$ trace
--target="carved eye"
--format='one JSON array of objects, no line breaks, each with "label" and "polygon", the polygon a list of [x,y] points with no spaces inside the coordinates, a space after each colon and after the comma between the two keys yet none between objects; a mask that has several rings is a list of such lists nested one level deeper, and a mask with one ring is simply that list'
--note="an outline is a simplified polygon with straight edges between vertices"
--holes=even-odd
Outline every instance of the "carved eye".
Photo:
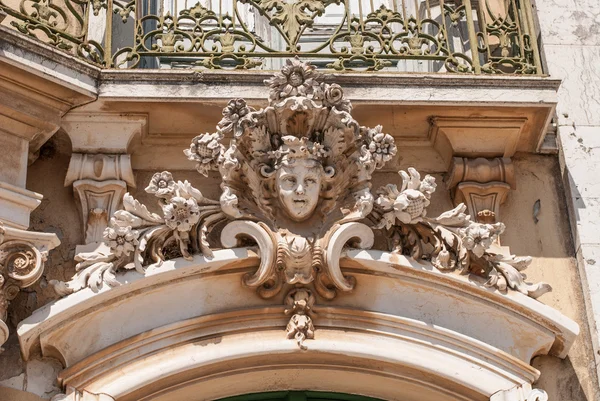
[{"label": "carved eye", "polygon": [[287,188],[293,188],[296,184],[297,181],[295,177],[289,176],[285,177],[284,177],[282,181],[283,181],[283,186]]},{"label": "carved eye", "polygon": [[314,178],[306,178],[305,180],[305,184],[308,185],[313,185],[317,183],[317,180]]}]

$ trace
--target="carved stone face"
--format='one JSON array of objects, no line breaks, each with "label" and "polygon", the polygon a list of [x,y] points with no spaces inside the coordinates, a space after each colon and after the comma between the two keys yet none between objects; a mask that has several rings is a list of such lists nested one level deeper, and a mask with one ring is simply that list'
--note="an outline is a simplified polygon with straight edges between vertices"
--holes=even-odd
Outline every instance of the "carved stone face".
[{"label": "carved stone face", "polygon": [[276,183],[279,199],[283,208],[288,216],[295,221],[303,221],[310,217],[314,211],[318,203],[321,185],[321,176],[319,167],[309,160],[296,160],[293,165],[284,165],[278,170],[276,178]]}]

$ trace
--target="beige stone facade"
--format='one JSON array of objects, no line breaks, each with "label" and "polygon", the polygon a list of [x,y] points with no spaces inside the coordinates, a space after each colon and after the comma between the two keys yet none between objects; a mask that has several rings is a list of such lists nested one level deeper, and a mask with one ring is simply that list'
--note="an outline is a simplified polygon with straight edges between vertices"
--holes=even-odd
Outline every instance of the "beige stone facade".
[{"label": "beige stone facade", "polygon": [[[558,38],[556,17],[567,4],[539,4],[530,13],[530,2],[480,2],[410,5],[403,1],[374,5],[361,28],[353,28],[347,51],[329,50],[340,59],[327,65],[319,57],[282,52],[281,60],[266,55],[261,65],[234,44],[256,34],[269,39],[263,45],[276,46],[275,32],[253,15],[252,29],[209,39],[214,54],[185,50],[197,68],[178,68],[177,52],[194,43],[185,25],[145,38],[156,47],[134,47],[126,36],[136,19],[170,9],[183,20],[193,17],[212,27],[216,8],[208,2],[189,7],[160,1],[160,11],[139,2],[46,3],[25,1],[23,6],[1,1],[0,57],[0,307],[0,401],[59,401],[208,400],[275,391],[318,391],[394,400],[588,401],[599,400],[597,266],[596,150],[597,68],[593,67],[594,31],[595,4],[576,4],[567,22],[582,19],[572,35]],[[318,43],[331,24],[337,4],[308,1],[293,24],[270,20],[289,45]],[[386,57],[372,57],[358,35],[388,43]],[[494,34],[503,9],[519,33]],[[384,36],[406,22],[408,36]],[[249,28],[251,14],[237,13],[238,23]],[[412,7],[420,28],[407,28]],[[362,62],[372,70],[361,72],[350,70]],[[136,27],[150,36],[149,21]],[[433,36],[429,23],[446,33]],[[446,45],[456,51],[441,58]],[[266,9],[273,19],[282,10]],[[345,13],[359,4],[349,0]],[[478,33],[465,27],[487,26]],[[94,57],[93,45],[105,50]],[[538,31],[541,41],[528,42]]]}]

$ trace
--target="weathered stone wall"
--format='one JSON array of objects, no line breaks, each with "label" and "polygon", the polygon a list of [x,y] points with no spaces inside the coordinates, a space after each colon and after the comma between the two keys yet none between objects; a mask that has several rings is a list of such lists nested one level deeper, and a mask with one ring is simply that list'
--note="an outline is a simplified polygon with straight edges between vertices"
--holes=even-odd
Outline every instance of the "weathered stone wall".
[{"label": "weathered stone wall", "polygon": [[562,79],[557,108],[557,125],[561,148],[562,169],[561,174],[568,192],[567,196],[577,259],[585,300],[594,349],[589,354],[591,364],[594,357],[596,366],[600,363],[599,345],[600,325],[600,188],[597,177],[600,172],[600,70],[597,66],[600,62],[600,3],[595,0],[555,0],[536,2],[548,72],[551,77]]},{"label": "weathered stone wall", "polygon": [[[547,391],[551,400],[581,401],[598,399],[599,395],[594,363],[590,357],[592,349],[579,277],[570,236],[567,206],[561,180],[558,156],[519,154],[514,159],[517,189],[512,191],[502,209],[502,220],[507,224],[507,230],[502,239],[502,244],[511,247],[511,251],[518,255],[532,255],[535,261],[527,271],[529,282],[543,281],[553,285],[554,291],[543,296],[541,300],[577,322],[583,329],[566,360],[547,356],[534,358],[533,365],[542,372],[538,387]],[[5,345],[6,351],[0,355],[0,385],[33,393],[47,398],[58,391],[53,380],[59,368],[55,360],[34,360],[26,363],[21,360],[15,334],[15,324],[43,305],[56,298],[47,282],[52,279],[67,280],[74,272],[73,260],[75,245],[82,243],[83,235],[81,231],[80,214],[75,203],[71,186],[64,187],[63,183],[71,153],[71,145],[67,136],[59,131],[43,148],[39,159],[28,169],[28,189],[44,194],[43,204],[32,214],[32,230],[55,232],[62,241],[61,246],[51,253],[44,278],[38,284],[20,293],[11,306],[11,340]],[[172,171],[176,179],[188,179],[207,196],[216,199],[220,192],[217,175],[205,179],[194,171]],[[442,174],[435,174],[438,185],[430,210],[431,216],[453,207],[449,193],[444,187]],[[154,198],[143,191],[154,171],[135,171],[137,187],[132,191],[135,197],[147,205],[155,204]],[[374,176],[372,187],[376,188],[385,183],[401,181],[390,166],[389,172],[379,173]],[[0,386],[0,399],[15,400],[15,393],[2,392]],[[539,198],[540,206],[536,224],[533,213],[533,205]]]}]

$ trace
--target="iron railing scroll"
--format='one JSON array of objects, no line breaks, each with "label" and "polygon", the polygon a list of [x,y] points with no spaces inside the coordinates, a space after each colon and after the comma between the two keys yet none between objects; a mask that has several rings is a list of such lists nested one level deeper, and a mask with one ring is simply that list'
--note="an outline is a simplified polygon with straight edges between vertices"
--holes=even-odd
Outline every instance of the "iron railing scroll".
[{"label": "iron railing scroll", "polygon": [[342,71],[392,71],[434,73],[507,74],[542,74],[531,0],[0,0],[0,6],[9,16],[1,23],[104,68],[195,68],[218,69],[278,69],[286,58],[297,56],[310,60],[319,67]]}]

